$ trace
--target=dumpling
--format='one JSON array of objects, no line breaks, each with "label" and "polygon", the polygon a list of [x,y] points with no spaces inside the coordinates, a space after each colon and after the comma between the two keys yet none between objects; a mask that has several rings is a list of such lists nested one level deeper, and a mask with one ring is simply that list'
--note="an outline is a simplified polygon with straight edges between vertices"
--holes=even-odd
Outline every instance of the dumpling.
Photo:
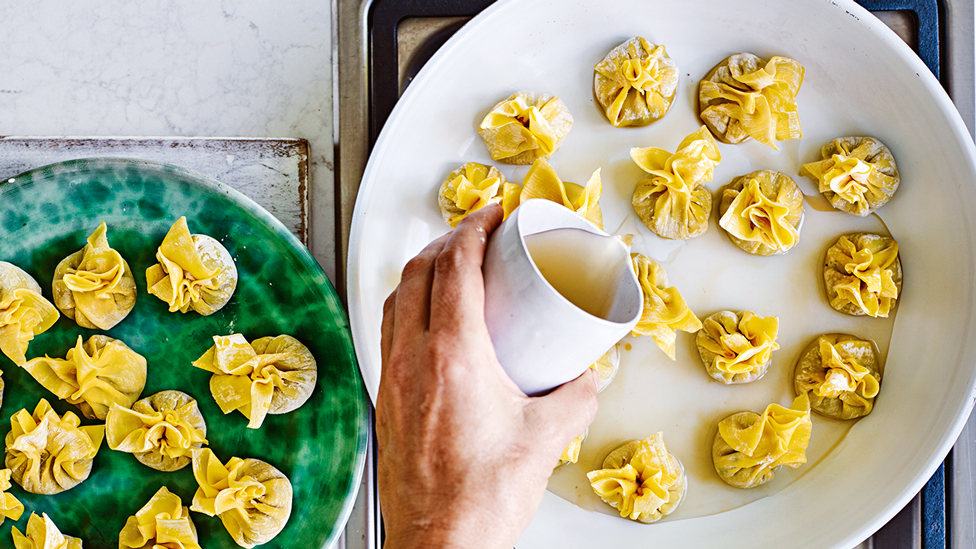
[{"label": "dumpling", "polygon": [[728,234],[733,243],[743,250],[751,254],[766,256],[785,253],[799,242],[799,227],[803,213],[803,195],[794,181],[783,173],[761,170],[736,178],[723,189],[719,210],[720,219],[719,224]]},{"label": "dumpling", "polygon": [[199,487],[192,501],[191,510],[211,516],[218,516],[227,530],[238,545],[247,549],[269,542],[280,533],[288,521],[292,508],[293,492],[291,483],[283,473],[267,463],[254,459],[231,458],[225,466],[209,449],[193,450],[193,473]]},{"label": "dumpling", "polygon": [[438,198],[441,213],[443,218],[452,228],[457,226],[467,215],[490,204],[499,203],[503,206],[505,219],[518,205],[522,188],[515,184],[507,182],[504,176],[495,167],[473,162],[468,162],[450,173],[440,187]]},{"label": "dumpling", "polygon": [[113,403],[106,419],[106,443],[113,450],[134,454],[138,461],[151,468],[165,472],[180,470],[191,462],[191,450],[206,445],[207,426],[195,400],[189,395],[179,391],[169,390],[154,394],[133,404],[131,410]]},{"label": "dumpling", "polygon": [[147,375],[147,364],[146,359],[125,345],[122,341],[103,335],[93,335],[83,345],[81,335],[77,339],[76,346],[68,351],[65,359],[45,357],[30,360],[22,366],[36,381],[59,398],[78,407],[86,418],[104,420],[113,403],[129,408],[140,396],[145,386]]},{"label": "dumpling", "polygon": [[557,468],[569,463],[577,463],[579,458],[579,454],[583,443],[588,435],[588,428],[584,433],[572,440],[562,454],[556,467]]},{"label": "dumpling", "polygon": [[789,409],[776,404],[770,404],[762,415],[752,412],[740,412],[721,420],[713,443],[712,454],[715,469],[721,479],[731,486],[739,488],[752,488],[762,485],[773,478],[775,470],[782,466],[797,468],[808,460],[805,454],[812,431],[812,422],[810,418],[810,402],[806,393],[796,397]]},{"label": "dumpling", "polygon": [[642,316],[631,333],[635,336],[650,335],[656,343],[671,359],[675,360],[676,329],[692,333],[701,329],[702,324],[688,306],[675,287],[668,287],[667,276],[662,266],[654,260],[639,254],[632,254],[632,261],[643,292],[644,302]]},{"label": "dumpling", "polygon": [[258,339],[249,344],[241,333],[228,336],[214,336],[215,345],[192,365],[214,373],[210,381],[210,389],[218,405],[225,415],[237,409],[249,419],[248,428],[259,429],[267,414],[285,414],[301,407],[309,398],[315,386],[317,377],[317,367],[315,359],[307,347],[291,336],[266,337]]},{"label": "dumpling", "polygon": [[569,132],[573,123],[573,119],[566,105],[557,97],[548,94],[520,91],[494,106],[479,126],[479,133],[483,139],[493,160],[516,165],[528,165],[539,159],[547,158],[559,149],[561,141]]},{"label": "dumpling", "polygon": [[804,68],[796,61],[787,57],[774,56],[767,61],[748,53],[738,53],[727,58],[708,72],[699,84],[699,110],[701,120],[720,141],[731,144],[741,143],[751,137],[778,151],[776,140],[800,139],[803,135],[797,109],[796,97],[804,79]]},{"label": "dumpling", "polygon": [[60,493],[73,488],[87,479],[91,471],[93,459],[98,451],[104,436],[104,426],[80,426],[80,418],[70,411],[60,417],[51,407],[47,400],[41,399],[32,415],[24,408],[11,417],[11,430],[5,437],[6,455],[5,464],[12,472],[12,478],[25,490],[34,494],[49,495]]},{"label": "dumpling", "polygon": [[842,420],[854,419],[868,415],[873,409],[874,401],[880,390],[881,376],[877,354],[874,345],[869,341],[845,334],[826,334],[820,336],[804,350],[797,363],[794,372],[794,388],[797,394],[807,394],[813,410],[824,416]]},{"label": "dumpling", "polygon": [[630,152],[633,161],[650,176],[638,182],[633,195],[632,202],[638,216],[648,229],[664,238],[681,240],[699,236],[707,230],[712,200],[710,191],[703,184],[712,180],[714,168],[722,159],[715,140],[704,126],[683,139],[674,155],[659,148],[633,148]]},{"label": "dumpling", "polygon": [[803,165],[799,173],[817,181],[819,189],[835,208],[854,215],[866,216],[886,203],[896,192],[900,179],[893,155],[882,142],[872,137],[860,137],[853,136],[838,138],[825,145],[821,151],[823,160]]},{"label": "dumpling", "polygon": [[170,312],[186,313],[191,308],[203,316],[211,315],[226,305],[235,291],[238,279],[238,272],[233,259],[224,246],[211,237],[204,235],[190,235],[185,216],[181,217],[170,229],[155,255],[159,263],[147,269],[146,275],[149,292],[168,304]]},{"label": "dumpling", "polygon": [[599,383],[598,392],[601,392],[608,387],[615,377],[619,368],[620,360],[619,343],[612,347],[594,363],[591,367],[597,371],[599,379]]},{"label": "dumpling", "polygon": [[679,77],[677,64],[668,56],[663,45],[655,46],[642,37],[636,37],[612,49],[602,61],[594,67],[594,94],[607,118],[614,127],[643,126],[662,118],[672,105]]},{"label": "dumpling", "polygon": [[835,310],[849,315],[887,318],[901,292],[902,272],[897,241],[892,238],[870,233],[854,233],[842,236],[827,250],[824,265],[824,280],[828,301]]},{"label": "dumpling", "polygon": [[607,503],[618,510],[622,517],[645,523],[652,523],[674,512],[683,500],[687,487],[687,478],[682,464],[674,455],[668,452],[663,441],[663,433],[659,432],[642,440],[635,440],[624,444],[611,452],[604,461],[602,469],[589,472],[587,476],[595,493]]},{"label": "dumpling", "polygon": [[190,517],[188,508],[184,506],[180,497],[170,492],[166,487],[162,487],[156,493],[134,516],[129,517],[119,535],[119,549],[200,549],[196,528]]},{"label": "dumpling", "polygon": [[109,246],[107,238],[107,226],[103,221],[89,238],[84,248],[68,256],[59,263],[55,272],[53,286],[54,303],[65,316],[75,320],[80,327],[93,329],[109,330],[123,320],[133,308],[136,301],[137,291],[133,274],[127,263],[117,251]]},{"label": "dumpling", "polygon": [[533,163],[523,181],[523,187],[520,197],[520,204],[532,199],[544,199],[561,204],[584,217],[602,229],[603,223],[603,216],[599,201],[602,189],[601,169],[596,169],[585,186],[562,181],[549,163],[541,159]]},{"label": "dumpling", "polygon": [[770,363],[772,351],[780,349],[776,341],[779,322],[777,317],[760,317],[749,311],[735,312],[726,310],[717,312],[703,320],[703,328],[697,334],[696,343],[703,363],[709,375],[714,379],[725,384],[747,383],[760,379],[766,372]]},{"label": "dumpling", "polygon": [[17,522],[21,517],[25,509],[23,504],[12,494],[8,492],[12,486],[10,480],[13,473],[8,469],[2,469],[0,472],[0,525],[2,525],[5,519],[10,519]]},{"label": "dumpling", "polygon": [[60,315],[54,305],[42,296],[41,287],[32,277],[19,268],[9,263],[0,261],[0,351],[17,365],[23,365],[27,360],[25,356],[29,343],[34,337],[48,330],[56,322]]},{"label": "dumpling", "polygon": [[64,535],[46,513],[43,513],[43,518],[32,512],[28,522],[25,535],[14,526],[12,530],[14,549],[82,549],[82,539]]}]

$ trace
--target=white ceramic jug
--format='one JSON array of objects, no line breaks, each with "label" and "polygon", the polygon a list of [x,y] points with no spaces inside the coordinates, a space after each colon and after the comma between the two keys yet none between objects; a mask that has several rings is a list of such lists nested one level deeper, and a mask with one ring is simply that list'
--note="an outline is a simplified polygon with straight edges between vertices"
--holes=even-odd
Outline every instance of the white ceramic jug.
[{"label": "white ceramic jug", "polygon": [[[576,378],[621,339],[629,333],[642,315],[643,295],[630,260],[629,246],[563,206],[547,200],[535,199],[520,205],[489,239],[484,264],[486,321],[497,357],[504,369],[521,390],[530,395],[546,391]],[[525,238],[559,229],[577,229],[562,235],[560,251],[565,251],[567,242],[575,246],[567,260],[573,264],[573,276],[567,279],[567,272],[559,273],[562,285],[575,280],[582,285],[574,288],[576,302],[584,303],[586,297],[602,291],[609,293],[606,305],[597,316],[589,313],[565,297],[543,275],[530,253],[530,248],[541,258],[540,250],[527,246]],[[550,270],[548,277],[556,281]]]}]

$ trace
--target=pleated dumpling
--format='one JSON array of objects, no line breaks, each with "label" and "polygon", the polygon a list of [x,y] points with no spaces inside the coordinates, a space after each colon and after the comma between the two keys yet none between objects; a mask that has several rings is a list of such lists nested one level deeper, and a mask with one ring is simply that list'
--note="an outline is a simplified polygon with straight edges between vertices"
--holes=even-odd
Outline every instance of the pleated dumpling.
[{"label": "pleated dumpling", "polygon": [[119,340],[103,335],[93,335],[85,343],[79,335],[75,346],[64,359],[46,357],[29,360],[23,367],[36,381],[59,398],[78,407],[86,418],[104,420],[113,403],[128,408],[139,398],[145,386],[147,375],[147,360]]},{"label": "pleated dumpling", "polygon": [[615,377],[618,371],[620,363],[620,358],[619,343],[612,347],[594,363],[591,367],[597,371],[599,380],[598,392],[601,392],[608,387]]},{"label": "pleated dumpling", "polygon": [[850,136],[838,138],[823,146],[821,152],[823,160],[803,165],[799,173],[817,181],[819,190],[836,209],[858,216],[866,216],[886,203],[894,194],[899,186],[900,178],[893,155],[881,141],[871,137]]},{"label": "pleated dumpling", "polygon": [[569,132],[573,123],[573,119],[566,105],[557,97],[548,94],[520,91],[494,106],[480,124],[479,133],[483,139],[493,160],[516,165],[528,165],[539,159],[547,158],[559,149],[561,141]]},{"label": "pleated dumpling", "polygon": [[212,314],[226,305],[234,293],[238,280],[238,272],[233,259],[223,245],[214,238],[204,235],[191,235],[185,217],[181,217],[170,229],[157,251],[156,257],[159,263],[147,269],[146,275],[149,292],[168,304],[170,312],[186,313],[190,308],[204,316]]},{"label": "pleated dumpling", "polygon": [[794,181],[783,173],[761,170],[734,179],[722,192],[719,210],[720,219],[719,224],[727,233],[734,244],[747,253],[764,256],[784,254],[799,242],[799,227],[803,213],[803,195]]},{"label": "pleated dumpling", "polygon": [[671,107],[679,78],[677,65],[667,54],[663,45],[655,46],[642,37],[635,37],[612,49],[601,62],[594,67],[594,93],[607,119],[616,127],[647,125],[663,117]]},{"label": "pleated dumpling", "polygon": [[892,238],[870,233],[855,233],[841,236],[827,251],[824,263],[824,280],[828,301],[834,309],[847,315],[887,318],[900,295],[902,283],[902,271],[897,242]]},{"label": "pleated dumpling", "polygon": [[607,503],[618,510],[622,517],[645,523],[652,523],[674,512],[683,500],[687,487],[687,480],[682,463],[666,449],[663,439],[663,433],[659,432],[642,440],[635,440],[624,444],[611,452],[604,461],[602,469],[589,472],[587,476],[595,493]]},{"label": "pleated dumpling", "polygon": [[12,478],[25,490],[34,494],[49,495],[60,493],[75,487],[89,477],[93,460],[98,451],[104,436],[104,426],[80,426],[80,419],[72,412],[65,413],[63,417],[57,414],[46,400],[41,399],[32,415],[24,408],[11,417],[11,430],[5,437],[6,455],[5,464],[12,472]]},{"label": "pleated dumpling", "polygon": [[224,465],[208,448],[193,450],[193,473],[199,487],[193,499],[191,510],[211,516],[218,516],[227,530],[238,545],[248,549],[268,542],[278,535],[285,526],[291,513],[293,494],[292,485],[286,476],[270,464],[254,459],[241,459],[234,456]]},{"label": "pleated dumpling", "polygon": [[215,345],[192,365],[211,372],[210,389],[218,405],[225,415],[237,409],[250,420],[247,427],[257,429],[261,426],[267,414],[285,414],[302,406],[309,398],[315,386],[317,377],[317,367],[315,359],[309,350],[299,341],[288,335],[260,338],[249,344],[241,333],[228,336],[214,336]]},{"label": "pleated dumpling", "polygon": [[803,135],[797,109],[796,97],[803,82],[804,68],[796,61],[787,57],[774,56],[767,61],[748,53],[738,53],[724,60],[708,72],[699,84],[699,111],[701,120],[720,141],[732,144],[741,143],[750,137],[778,151],[776,140],[800,139]]},{"label": "pleated dumpling", "polygon": [[17,365],[23,365],[27,360],[25,355],[29,343],[35,336],[44,332],[54,325],[60,315],[54,305],[42,296],[40,285],[28,274],[19,268],[9,263],[0,261],[0,351]]},{"label": "pleated dumpling", "polygon": [[715,469],[721,479],[731,486],[739,488],[752,488],[762,485],[773,478],[775,470],[782,466],[797,468],[808,460],[805,453],[811,436],[810,402],[807,394],[803,393],[795,399],[789,409],[776,404],[770,404],[761,415],[753,412],[739,412],[724,419],[719,423],[712,449],[712,456]]},{"label": "pleated dumpling", "polygon": [[659,262],[639,254],[632,254],[633,265],[643,292],[644,305],[642,315],[632,332],[634,336],[650,335],[656,343],[671,359],[675,361],[676,329],[691,333],[697,332],[703,325],[690,309],[676,288],[668,286],[667,274]]},{"label": "pleated dumpling", "polygon": [[82,539],[64,535],[49,516],[44,512],[41,517],[33,512],[28,521],[25,535],[15,527],[12,528],[12,533],[14,545],[14,549],[83,549]]},{"label": "pleated dumpling", "polygon": [[109,330],[123,320],[134,307],[137,295],[135,280],[128,264],[116,250],[110,247],[107,237],[107,226],[103,221],[88,238],[84,248],[68,256],[59,263],[55,272],[53,284],[54,303],[65,316],[75,320],[80,327],[93,329]]},{"label": "pleated dumpling", "polygon": [[468,162],[450,173],[441,186],[438,195],[439,206],[443,218],[453,229],[468,215],[490,204],[498,203],[503,206],[505,219],[519,204],[521,187],[506,180],[504,176],[495,167],[473,162]]},{"label": "pleated dumpling", "polygon": [[588,434],[588,428],[584,433],[573,439],[563,452],[556,467],[557,468],[570,463],[577,463],[583,442],[584,442]]},{"label": "pleated dumpling", "polygon": [[779,321],[777,317],[760,317],[749,311],[735,312],[726,310],[717,312],[703,320],[703,327],[696,336],[696,344],[707,372],[714,379],[725,384],[747,383],[760,379],[766,372],[770,363],[772,351],[779,349],[776,339],[778,333]]},{"label": "pleated dumpling", "polygon": [[17,522],[25,510],[24,506],[14,495],[8,492],[12,486],[10,481],[12,474],[11,470],[7,469],[0,469],[0,526],[7,518]]},{"label": "pleated dumpling", "polygon": [[162,487],[156,493],[134,516],[129,517],[119,535],[119,549],[200,549],[196,528],[190,517],[188,508],[184,506],[180,497],[170,492],[166,487]]},{"label": "pleated dumpling", "polygon": [[603,216],[599,201],[602,191],[601,169],[597,169],[591,176],[585,186],[562,181],[547,161],[540,159],[533,163],[523,181],[523,186],[520,198],[520,204],[532,199],[543,199],[558,203],[579,214],[599,227],[603,227]]},{"label": "pleated dumpling", "polygon": [[106,443],[113,450],[134,454],[138,461],[151,468],[166,472],[180,470],[191,462],[191,451],[206,444],[207,426],[195,400],[189,395],[179,391],[170,390],[160,392],[138,401],[129,409],[113,403],[106,420]]},{"label": "pleated dumpling", "polygon": [[714,168],[721,160],[721,155],[714,139],[704,126],[683,139],[674,154],[659,148],[632,148],[630,152],[633,161],[649,175],[637,184],[632,199],[632,203],[638,216],[648,229],[664,238],[681,240],[699,236],[707,230],[712,201],[710,192],[704,183],[712,180]]},{"label": "pleated dumpling", "polygon": [[794,371],[794,388],[797,394],[807,394],[813,410],[821,415],[841,420],[848,420],[866,416],[871,412],[880,389],[881,377],[880,366],[876,350],[872,342],[847,334],[826,334],[818,337],[801,354]]}]

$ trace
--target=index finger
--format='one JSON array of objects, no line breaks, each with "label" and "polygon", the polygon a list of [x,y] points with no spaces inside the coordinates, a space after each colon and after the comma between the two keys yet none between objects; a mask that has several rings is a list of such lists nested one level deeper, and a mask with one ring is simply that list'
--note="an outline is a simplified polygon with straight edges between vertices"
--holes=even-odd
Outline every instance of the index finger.
[{"label": "index finger", "polygon": [[434,276],[431,293],[430,329],[434,331],[441,327],[452,328],[479,323],[484,327],[484,283],[482,268],[489,235],[502,223],[503,209],[497,205],[491,205],[467,216],[452,233],[435,261]]}]

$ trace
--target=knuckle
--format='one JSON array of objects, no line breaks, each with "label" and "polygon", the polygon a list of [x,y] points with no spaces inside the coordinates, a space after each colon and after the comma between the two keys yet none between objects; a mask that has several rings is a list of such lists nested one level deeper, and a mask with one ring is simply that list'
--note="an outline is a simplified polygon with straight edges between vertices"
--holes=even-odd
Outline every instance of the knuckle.
[{"label": "knuckle", "polygon": [[425,273],[429,270],[429,260],[423,253],[411,259],[404,267],[401,277],[404,280],[416,277]]},{"label": "knuckle", "polygon": [[462,248],[455,246],[451,246],[444,249],[438,256],[435,263],[435,267],[436,273],[440,275],[456,273],[464,267],[465,263],[465,258]]}]

